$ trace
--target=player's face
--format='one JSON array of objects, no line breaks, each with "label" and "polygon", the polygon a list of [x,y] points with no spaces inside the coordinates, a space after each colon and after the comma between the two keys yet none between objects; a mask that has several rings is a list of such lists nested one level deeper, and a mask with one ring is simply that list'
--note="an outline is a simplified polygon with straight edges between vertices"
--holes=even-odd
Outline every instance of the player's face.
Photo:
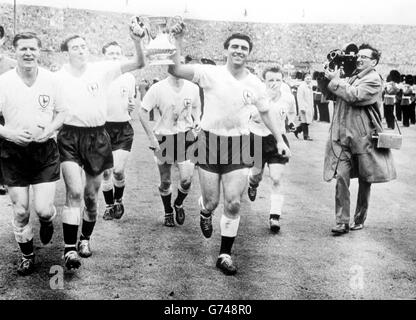
[{"label": "player's face", "polygon": [[309,85],[311,83],[312,79],[313,78],[309,75],[304,77],[306,78],[304,80],[306,83],[307,84]]},{"label": "player's face", "polygon": [[17,41],[16,52],[16,58],[18,66],[22,68],[29,68],[37,66],[40,55],[40,50],[37,39],[21,39]]},{"label": "player's face", "polygon": [[110,45],[112,46],[107,47],[105,53],[105,58],[108,60],[113,60],[118,61],[122,59],[122,52],[120,47],[115,45]]},{"label": "player's face", "polygon": [[374,67],[375,65],[376,60],[374,60],[370,57],[372,57],[372,50],[370,49],[363,49],[359,51],[357,55],[357,70],[361,71],[369,67]]},{"label": "player's face", "polygon": [[246,40],[238,39],[232,39],[229,44],[228,51],[228,58],[233,64],[238,65],[244,65],[246,61],[249,54],[249,44]]},{"label": "player's face", "polygon": [[71,63],[84,63],[86,62],[89,55],[89,51],[87,46],[85,40],[81,38],[77,38],[70,40],[68,43],[68,51],[69,59]]},{"label": "player's face", "polygon": [[283,81],[283,77],[282,73],[278,72],[270,72],[270,71],[265,74],[265,82],[267,89],[271,92],[275,93],[279,91],[280,91],[281,85]]}]

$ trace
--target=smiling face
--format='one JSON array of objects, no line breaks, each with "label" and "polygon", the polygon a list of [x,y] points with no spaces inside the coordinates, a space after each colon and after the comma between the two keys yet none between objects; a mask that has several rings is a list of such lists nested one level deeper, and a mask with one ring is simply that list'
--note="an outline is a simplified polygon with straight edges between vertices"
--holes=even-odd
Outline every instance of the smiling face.
[{"label": "smiling face", "polygon": [[16,46],[16,58],[18,67],[22,69],[33,68],[38,66],[38,60],[40,56],[40,48],[37,39],[33,38],[31,39],[21,39],[17,41]]},{"label": "smiling face", "polygon": [[68,42],[68,52],[69,60],[71,64],[78,64],[76,65],[84,64],[86,63],[89,55],[89,51],[85,41],[83,38],[78,37],[73,39]]},{"label": "smiling face", "polygon": [[238,39],[232,39],[229,43],[229,45],[227,51],[227,61],[232,63],[234,65],[240,66],[244,65],[248,57],[249,53],[249,44],[246,40]]},{"label": "smiling face", "polygon": [[370,49],[361,49],[357,54],[357,64],[356,62],[357,67],[356,67],[358,71],[361,71],[366,69],[370,67],[374,67],[376,64],[376,60],[374,59],[372,59],[372,50]]}]

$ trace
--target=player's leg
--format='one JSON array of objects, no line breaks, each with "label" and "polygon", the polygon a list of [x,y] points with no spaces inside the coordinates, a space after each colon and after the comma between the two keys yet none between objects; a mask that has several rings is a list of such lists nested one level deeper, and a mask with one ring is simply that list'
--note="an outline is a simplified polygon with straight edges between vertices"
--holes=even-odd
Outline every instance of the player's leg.
[{"label": "player's leg", "polygon": [[174,202],[174,207],[176,214],[176,220],[178,224],[183,225],[185,218],[185,213],[183,207],[183,202],[190,190],[194,169],[194,164],[190,160],[186,160],[177,164],[179,171],[179,176],[180,180],[178,186],[178,193],[176,198]]},{"label": "player's leg", "polygon": [[240,208],[241,198],[246,187],[248,171],[248,168],[242,168],[228,172],[222,175],[222,181],[224,196],[224,212],[220,220],[221,236],[221,244],[220,253],[217,262],[217,267],[221,269],[225,274],[230,275],[235,274],[237,270],[231,258],[231,250],[238,230],[240,218]]},{"label": "player's leg", "polygon": [[83,218],[81,231],[80,240],[78,244],[78,251],[81,257],[85,258],[91,256],[92,254],[90,247],[90,238],[94,229],[98,213],[98,195],[100,186],[101,186],[103,173],[93,176],[85,172],[85,176],[86,180],[84,191],[84,200],[85,206],[83,212]]},{"label": "player's leg", "polygon": [[114,217],[114,188],[112,176],[113,169],[106,169],[103,174],[102,191],[103,193],[106,206],[103,216],[104,221],[105,220],[112,220]]},{"label": "player's leg", "polygon": [[127,163],[129,158],[130,152],[122,149],[118,149],[113,152],[114,164],[113,176],[114,192],[114,216],[116,219],[120,219],[124,213],[124,206],[122,200],[125,188],[125,171]]},{"label": "player's leg", "polygon": [[248,196],[251,201],[255,201],[257,193],[257,190],[258,186],[262,179],[263,175],[263,168],[259,168],[255,166],[251,167],[248,175],[248,179],[249,185],[247,191],[248,189]]},{"label": "player's leg", "polygon": [[269,215],[270,229],[274,232],[278,232],[280,229],[280,224],[279,220],[282,212],[282,208],[284,200],[284,196],[281,191],[281,180],[282,176],[285,166],[284,164],[276,163],[270,163],[269,166],[270,176],[272,184],[271,187],[270,203],[271,201],[270,210],[270,217]]},{"label": "player's leg", "polygon": [[[261,163],[254,162],[252,167],[250,169],[248,176],[248,186],[247,190],[248,196],[251,201],[255,201],[257,193],[258,186],[261,181],[263,176],[264,166],[267,159],[267,155],[266,151],[264,147],[266,142],[268,141],[266,137],[259,136],[252,133],[250,135],[250,143],[251,155],[261,154]],[[261,149],[259,151],[258,148],[260,145]]]},{"label": "player's leg", "polygon": [[29,223],[30,212],[29,211],[29,186],[24,187],[9,187],[9,194],[13,209],[13,231],[17,242],[20,248],[22,255],[22,259],[17,270],[20,275],[28,275],[34,272],[34,261],[33,238],[33,233],[31,225]]},{"label": "player's leg", "polygon": [[159,191],[162,201],[164,208],[165,218],[164,225],[170,227],[174,227],[175,225],[174,223],[173,210],[171,202],[172,193],[171,180],[171,171],[172,165],[168,163],[161,163],[159,162],[157,163],[160,176],[160,180]]},{"label": "player's leg", "polygon": [[82,178],[82,170],[76,162],[70,161],[65,161],[61,163],[62,173],[66,188],[66,202],[63,208],[62,214],[63,234],[65,246],[64,253],[65,265],[68,269],[79,268],[81,264],[81,262],[76,249],[78,229],[80,224],[81,214],[82,192],[83,183]]},{"label": "player's leg", "polygon": [[213,230],[212,223],[212,216],[214,211],[218,205],[220,196],[220,185],[221,175],[218,173],[209,171],[198,167],[199,181],[200,181],[201,197],[199,198],[200,212],[200,226],[203,234],[206,238],[210,238],[212,234]]},{"label": "player's leg", "polygon": [[[341,154],[337,169],[336,181],[335,200],[335,207],[336,225],[331,231],[337,235],[347,233],[349,232],[350,208],[350,192],[349,190],[351,173],[352,169],[352,164],[350,160],[347,155],[344,158]],[[351,156],[350,152],[349,154],[350,158]]]},{"label": "player's leg", "polygon": [[57,211],[54,205],[55,192],[56,188],[56,182],[45,182],[33,185],[34,206],[34,210],[39,217],[40,225],[40,239],[43,244],[49,243],[52,237],[54,228],[53,227],[53,221],[56,216]]}]

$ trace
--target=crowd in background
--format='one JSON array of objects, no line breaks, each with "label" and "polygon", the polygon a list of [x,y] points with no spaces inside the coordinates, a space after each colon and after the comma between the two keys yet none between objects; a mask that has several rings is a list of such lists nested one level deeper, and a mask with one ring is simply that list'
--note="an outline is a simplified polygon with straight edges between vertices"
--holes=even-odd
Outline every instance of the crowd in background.
[{"label": "crowd in background", "polygon": [[[355,43],[370,42],[382,51],[382,59],[377,69],[385,80],[393,68],[404,74],[416,74],[416,65],[413,61],[413,55],[416,50],[416,41],[412,40],[416,32],[415,26],[384,25],[312,24],[281,24],[188,20],[183,52],[191,59],[199,62],[207,58],[217,63],[222,63],[224,59],[222,47],[218,45],[218,39],[225,39],[226,35],[236,31],[246,33],[253,39],[254,48],[249,65],[252,72],[259,75],[267,65],[278,64],[284,67],[287,82],[293,89],[294,94],[305,72],[314,73],[314,120],[329,121],[327,113],[328,102],[319,91],[316,84],[317,72],[322,72],[327,53],[333,49],[340,48],[353,39]],[[64,62],[64,56],[59,52],[60,41],[70,34],[82,34],[88,41],[93,58],[101,59],[101,48],[104,42],[115,39],[123,46],[126,56],[132,56],[134,49],[125,28],[133,14],[63,8],[17,5],[16,32],[29,29],[35,31],[43,41],[43,48],[41,65],[57,71]],[[166,68],[157,66],[134,72],[142,95],[156,79],[162,79],[167,75]],[[13,34],[13,6],[9,4],[0,4],[1,17],[0,22],[4,27],[9,39],[6,43],[6,54],[12,55],[11,38]],[[401,111],[400,104],[396,116],[400,121]],[[399,94],[395,103],[402,103]],[[414,88],[412,79],[410,86]],[[401,81],[403,88],[405,80]]]}]

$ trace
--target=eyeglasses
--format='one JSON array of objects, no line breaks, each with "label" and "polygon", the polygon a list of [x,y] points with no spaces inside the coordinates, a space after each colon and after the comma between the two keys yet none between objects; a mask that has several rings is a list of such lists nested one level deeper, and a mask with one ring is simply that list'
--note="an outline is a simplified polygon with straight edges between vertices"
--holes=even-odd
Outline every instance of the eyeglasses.
[{"label": "eyeglasses", "polygon": [[372,59],[372,58],[365,55],[357,55],[356,57],[360,59]]}]

